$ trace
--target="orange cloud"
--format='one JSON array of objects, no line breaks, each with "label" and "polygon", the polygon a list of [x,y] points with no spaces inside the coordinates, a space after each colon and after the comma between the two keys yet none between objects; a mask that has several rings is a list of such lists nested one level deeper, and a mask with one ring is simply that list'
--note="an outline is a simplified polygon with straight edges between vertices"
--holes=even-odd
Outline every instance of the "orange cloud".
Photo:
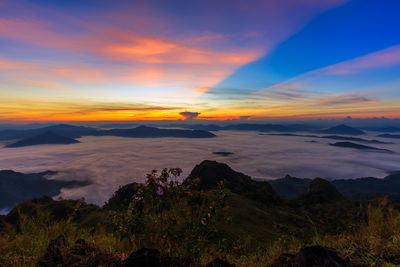
[{"label": "orange cloud", "polygon": [[0,99],[0,120],[17,121],[80,121],[123,120],[141,120],[175,119],[180,118],[177,114],[181,107],[173,106],[160,106],[137,103],[95,103],[81,99],[74,101],[56,99],[52,101],[40,99],[16,98],[5,97]]},{"label": "orange cloud", "polygon": [[50,25],[42,21],[36,20],[29,21],[25,20],[0,18],[0,36],[45,47],[81,52],[94,53],[107,57],[112,60],[130,60],[135,62],[152,63],[196,64],[228,64],[239,65],[247,63],[261,56],[263,51],[247,51],[244,49],[237,49],[234,51],[218,51],[206,49],[194,48],[187,45],[202,41],[195,38],[192,40],[183,40],[182,42],[172,41],[164,38],[147,36],[142,36],[116,28],[103,28],[94,32],[89,31],[85,34],[65,35],[52,31]]}]

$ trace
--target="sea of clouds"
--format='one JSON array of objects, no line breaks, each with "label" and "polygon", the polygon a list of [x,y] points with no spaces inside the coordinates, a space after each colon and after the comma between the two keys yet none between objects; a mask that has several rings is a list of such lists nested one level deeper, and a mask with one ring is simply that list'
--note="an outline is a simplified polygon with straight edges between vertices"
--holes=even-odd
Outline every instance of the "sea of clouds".
[{"label": "sea of clouds", "polygon": [[[80,139],[81,143],[68,145],[46,145],[16,148],[0,148],[0,169],[9,169],[21,172],[38,172],[48,170],[56,170],[60,173],[50,179],[79,180],[91,180],[93,184],[85,187],[73,189],[63,189],[61,194],[62,198],[79,198],[83,197],[90,203],[103,204],[119,186],[127,183],[144,181],[146,173],[154,169],[160,170],[166,167],[179,167],[183,169],[183,177],[187,176],[196,164],[207,159],[226,163],[235,170],[259,179],[273,179],[283,177],[287,174],[302,178],[322,177],[328,179],[345,179],[371,176],[376,177],[384,177],[388,172],[400,170],[400,140],[380,140],[396,142],[392,144],[372,146],[393,150],[395,153],[363,151],[354,149],[328,146],[335,140],[315,139],[316,143],[309,143],[314,138],[300,137],[276,136],[261,135],[255,132],[219,131],[216,138],[202,139],[174,138],[133,138],[111,137],[84,137]],[[218,151],[234,152],[233,155],[226,157],[212,154]],[[371,135],[362,138],[378,139]]]}]

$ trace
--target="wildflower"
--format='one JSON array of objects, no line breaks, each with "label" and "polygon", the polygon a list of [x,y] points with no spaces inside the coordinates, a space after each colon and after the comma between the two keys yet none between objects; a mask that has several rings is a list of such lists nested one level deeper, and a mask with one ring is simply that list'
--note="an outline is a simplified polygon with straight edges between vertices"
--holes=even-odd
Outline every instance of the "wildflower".
[{"label": "wildflower", "polygon": [[156,193],[161,196],[162,194],[163,196],[163,192],[164,193],[162,188],[160,187],[158,188]]},{"label": "wildflower", "polygon": [[212,217],[211,216],[210,212],[209,214],[208,212],[208,218]]},{"label": "wildflower", "polygon": [[202,218],[201,220],[201,224],[206,225],[206,218]]},{"label": "wildflower", "polygon": [[140,188],[137,192],[138,195],[142,194],[143,192],[142,188],[141,190]]},{"label": "wildflower", "polygon": [[142,197],[136,196],[135,199],[136,201],[140,201],[144,198]]}]

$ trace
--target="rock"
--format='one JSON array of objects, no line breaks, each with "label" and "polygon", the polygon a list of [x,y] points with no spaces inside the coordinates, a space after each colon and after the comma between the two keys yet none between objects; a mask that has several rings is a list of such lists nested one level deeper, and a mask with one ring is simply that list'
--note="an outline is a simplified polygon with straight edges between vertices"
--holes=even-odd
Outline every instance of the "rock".
[{"label": "rock", "polygon": [[271,266],[278,267],[284,266],[293,267],[345,267],[350,266],[344,257],[341,256],[339,252],[331,248],[316,245],[314,246],[305,246],[300,249],[296,254],[291,254],[285,253],[280,255],[274,262]]},{"label": "rock", "polygon": [[76,240],[75,244],[70,250],[71,257],[74,257],[75,255],[82,256],[87,256],[94,255],[97,251],[96,247],[92,246],[94,245],[89,244],[83,239],[80,239]]},{"label": "rock", "polygon": [[121,266],[120,256],[119,255],[106,252],[96,247],[92,244],[87,243],[84,239],[78,239],[73,246],[69,246],[66,238],[62,234],[55,239],[50,242],[47,248],[45,255],[38,261],[37,266],[49,267],[58,266]]},{"label": "rock", "polygon": [[305,246],[300,249],[296,256],[296,261],[299,267],[310,267],[315,266],[338,267],[347,266],[346,260],[339,256],[339,253],[333,249],[328,247],[318,246]]},{"label": "rock", "polygon": [[273,266],[293,266],[295,261],[296,255],[297,254],[283,253],[274,261]]},{"label": "rock", "polygon": [[230,263],[219,258],[216,258],[210,262],[205,266],[208,267],[234,267],[237,265],[233,264],[230,264]]},{"label": "rock", "polygon": [[46,252],[42,260],[37,264],[40,266],[55,266],[64,262],[65,258],[65,252],[67,245],[68,247],[68,242],[65,236],[64,235],[60,235],[55,239],[50,241],[50,242],[46,250]]},{"label": "rock", "polygon": [[160,262],[160,253],[157,249],[151,248],[142,248],[132,253],[124,260],[122,265],[128,267],[155,267],[162,266]]}]

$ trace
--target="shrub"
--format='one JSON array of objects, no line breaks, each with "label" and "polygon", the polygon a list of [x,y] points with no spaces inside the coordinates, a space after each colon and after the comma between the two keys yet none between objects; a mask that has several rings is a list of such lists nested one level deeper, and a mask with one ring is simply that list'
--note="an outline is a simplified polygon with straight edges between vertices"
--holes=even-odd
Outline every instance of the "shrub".
[{"label": "shrub", "polygon": [[207,192],[196,190],[199,179],[189,179],[182,183],[177,180],[181,173],[181,169],[174,168],[172,169],[163,169],[160,173],[154,171],[147,175],[147,182],[139,185],[126,212],[113,212],[112,228],[121,240],[125,240],[132,248],[149,247],[155,247],[168,254],[177,257],[189,257],[196,258],[208,247],[222,242],[215,223],[224,219],[223,213],[227,193],[223,188],[223,182],[220,183],[218,189]]}]

